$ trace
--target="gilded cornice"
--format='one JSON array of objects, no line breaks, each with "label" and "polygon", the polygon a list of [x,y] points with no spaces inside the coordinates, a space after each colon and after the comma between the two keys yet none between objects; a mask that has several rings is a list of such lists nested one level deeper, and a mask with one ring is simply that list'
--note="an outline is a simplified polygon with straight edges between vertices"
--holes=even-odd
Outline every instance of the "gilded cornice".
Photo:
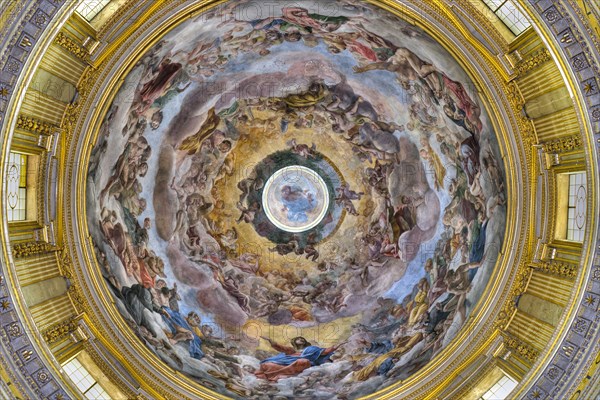
[{"label": "gilded cornice", "polygon": [[520,356],[532,363],[536,361],[539,356],[539,352],[526,343],[507,332],[503,330],[502,334],[504,341],[505,345],[509,348],[513,350]]}]

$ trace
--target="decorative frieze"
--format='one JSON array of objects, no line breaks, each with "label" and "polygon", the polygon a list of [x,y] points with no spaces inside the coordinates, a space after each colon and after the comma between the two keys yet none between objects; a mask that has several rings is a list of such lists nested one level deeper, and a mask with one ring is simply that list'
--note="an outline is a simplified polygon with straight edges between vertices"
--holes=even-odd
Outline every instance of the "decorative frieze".
[{"label": "decorative frieze", "polygon": [[59,32],[55,39],[54,43],[64,48],[73,54],[77,57],[85,61],[89,55],[86,49],[79,45],[72,39],[61,32]]},{"label": "decorative frieze", "polygon": [[84,299],[84,294],[80,287],[74,282],[73,262],[71,257],[67,249],[60,250],[59,259],[59,267],[62,274],[65,278],[69,280],[70,284],[69,288],[67,293],[76,309],[79,312],[84,312],[86,311],[84,307],[88,304]]},{"label": "decorative frieze", "polygon": [[582,148],[583,144],[582,139],[580,135],[573,135],[559,138],[554,140],[542,143],[542,148],[545,153],[554,153],[554,154],[567,152],[576,150]]},{"label": "decorative frieze", "polygon": [[505,331],[502,331],[501,334],[504,340],[504,344],[509,348],[516,352],[520,356],[532,363],[534,363],[539,356],[539,352],[532,347],[528,344],[517,338]]},{"label": "decorative frieze", "polygon": [[47,343],[51,344],[76,331],[79,325],[80,316],[76,316],[67,320],[54,325],[42,333],[43,338]]},{"label": "decorative frieze", "polygon": [[38,120],[29,116],[19,115],[17,119],[16,128],[21,129],[36,133],[42,135],[50,135],[56,131],[57,127],[51,124],[46,123]]},{"label": "decorative frieze", "polygon": [[18,243],[13,246],[13,257],[18,258],[26,257],[37,254],[49,252],[54,250],[54,246],[47,242],[35,241],[37,242],[32,242]]},{"label": "decorative frieze", "polygon": [[578,271],[578,267],[575,265],[562,262],[542,262],[531,266],[535,269],[539,270],[545,273],[571,278],[576,278]]},{"label": "decorative frieze", "polygon": [[515,66],[515,71],[518,76],[522,75],[540,66],[551,59],[549,51],[545,47],[535,53],[529,57],[518,62]]}]

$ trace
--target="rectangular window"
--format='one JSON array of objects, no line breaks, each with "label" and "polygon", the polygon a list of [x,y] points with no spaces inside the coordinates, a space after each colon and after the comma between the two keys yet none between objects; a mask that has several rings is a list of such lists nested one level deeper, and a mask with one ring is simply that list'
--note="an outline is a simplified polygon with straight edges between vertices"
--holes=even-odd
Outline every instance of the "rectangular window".
[{"label": "rectangular window", "polygon": [[584,238],[587,208],[587,191],[586,172],[569,174],[569,189],[567,220],[567,240],[582,242]]},{"label": "rectangular window", "polygon": [[509,395],[516,386],[518,382],[505,375],[499,380],[487,391],[481,396],[479,400],[503,400],[507,399]]},{"label": "rectangular window", "polygon": [[95,383],[89,390],[85,392],[86,399],[91,400],[111,400],[111,398],[101,386],[97,383]]},{"label": "rectangular window", "polygon": [[27,156],[21,154],[10,152],[8,162],[8,176],[7,211],[8,215],[7,216],[9,222],[14,221],[26,221],[27,178]]},{"label": "rectangular window", "polygon": [[525,15],[521,13],[511,0],[482,0],[510,30],[517,36],[527,29],[531,24]]},{"label": "rectangular window", "polygon": [[87,400],[111,400],[111,397],[106,392],[94,379],[89,372],[77,359],[74,359],[63,365],[63,369],[75,385],[84,395]]},{"label": "rectangular window", "polygon": [[85,18],[88,22],[93,20],[111,0],[83,0],[76,10],[83,18]]}]

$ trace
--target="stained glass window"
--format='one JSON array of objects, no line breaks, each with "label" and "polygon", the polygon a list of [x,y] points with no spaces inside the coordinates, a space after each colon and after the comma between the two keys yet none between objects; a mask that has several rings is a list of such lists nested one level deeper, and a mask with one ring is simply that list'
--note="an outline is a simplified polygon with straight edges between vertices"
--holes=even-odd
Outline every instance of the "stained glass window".
[{"label": "stained glass window", "polygon": [[486,392],[480,397],[480,400],[502,400],[507,399],[512,390],[516,387],[517,383],[516,381],[505,375],[499,380]]},{"label": "stained glass window", "polygon": [[27,156],[20,154],[11,152],[9,153],[8,168],[8,189],[7,201],[8,205],[7,209],[8,215],[7,214],[8,221],[22,221],[26,219],[27,178]]},{"label": "stained glass window", "polygon": [[527,18],[514,4],[511,0],[482,0],[510,30],[517,36],[527,29],[531,24]]},{"label": "stained glass window", "polygon": [[111,0],[85,0],[77,7],[76,11],[84,18],[88,21],[92,21],[102,10]]},{"label": "stained glass window", "polygon": [[567,240],[582,242],[583,241],[585,228],[587,201],[587,192],[586,173],[569,174],[569,198],[568,205],[567,228]]},{"label": "stained glass window", "polygon": [[89,372],[77,359],[74,359],[63,365],[63,369],[64,371],[75,385],[84,395],[87,400],[111,400],[111,397],[106,392],[94,379]]}]

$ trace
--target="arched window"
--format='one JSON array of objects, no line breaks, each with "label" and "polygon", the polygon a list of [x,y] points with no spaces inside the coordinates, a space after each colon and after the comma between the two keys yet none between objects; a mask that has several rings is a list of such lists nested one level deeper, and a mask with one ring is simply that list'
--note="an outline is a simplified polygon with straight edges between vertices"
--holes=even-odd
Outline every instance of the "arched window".
[{"label": "arched window", "polygon": [[111,0],[83,0],[76,10],[82,17],[88,21],[92,21],[102,10],[105,6],[109,4]]},{"label": "arched window", "polygon": [[517,36],[526,30],[531,24],[525,15],[515,6],[511,0],[482,0],[502,22]]},{"label": "arched window", "polygon": [[27,167],[28,157],[22,154],[11,152],[9,154],[7,180],[7,218],[9,222],[14,221],[23,221],[27,219]]},{"label": "arched window", "polygon": [[567,217],[567,232],[566,239],[573,241],[582,242],[584,238],[584,233],[586,220],[587,192],[586,175],[584,172],[578,173],[569,174],[569,195]]}]

